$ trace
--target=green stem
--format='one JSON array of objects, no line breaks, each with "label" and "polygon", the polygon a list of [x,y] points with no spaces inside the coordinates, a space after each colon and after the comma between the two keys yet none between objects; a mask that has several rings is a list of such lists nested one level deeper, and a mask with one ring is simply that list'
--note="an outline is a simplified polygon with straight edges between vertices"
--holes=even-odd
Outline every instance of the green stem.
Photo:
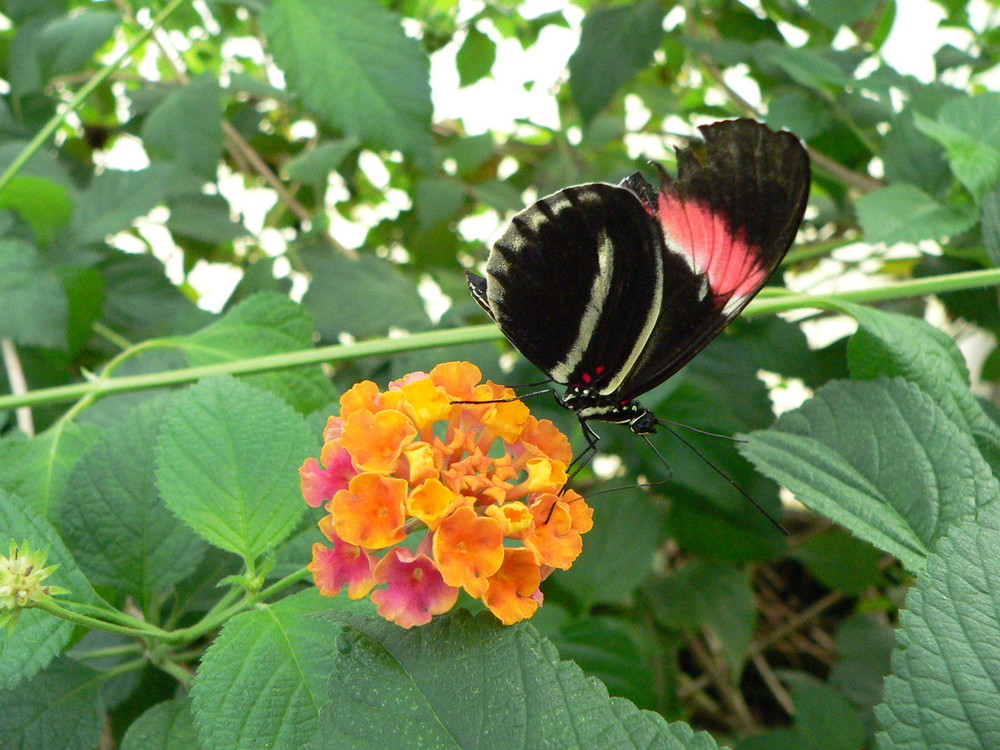
[{"label": "green stem", "polygon": [[789,293],[783,296],[774,296],[753,301],[745,310],[744,315],[754,316],[806,308],[827,308],[830,302],[843,301],[861,303],[883,302],[897,299],[1000,284],[1000,269],[987,269],[904,281],[888,286],[839,292],[821,296]]},{"label": "green stem", "polygon": [[130,654],[142,651],[142,647],[139,643],[134,642],[123,645],[86,651],[72,651],[73,658],[81,661],[92,660],[96,660],[120,656],[124,654]]},{"label": "green stem", "polygon": [[[376,339],[349,345],[338,345],[150,374],[116,378],[99,378],[88,382],[37,390],[24,394],[0,396],[0,410],[32,405],[63,402],[88,397],[92,400],[107,395],[188,383],[208,376],[224,374],[239,375],[418,350],[502,339],[502,333],[491,324],[419,333],[407,337]],[[840,292],[819,297],[813,295],[773,292],[774,296],[755,300],[743,314],[754,316],[796,309],[821,307],[824,300],[839,300],[868,303],[1000,284],[1000,269],[986,269],[899,282],[889,286]]]},{"label": "green stem", "polygon": [[87,628],[96,629],[134,637],[157,637],[170,636],[166,631],[162,631],[121,625],[78,613],[62,607],[53,600],[49,600],[38,604],[36,608],[53,615]]},{"label": "green stem", "polygon": [[0,192],[20,170],[51,137],[64,121],[68,113],[76,110],[85,99],[119,67],[123,61],[145,42],[157,27],[186,0],[172,0],[155,18],[149,28],[141,30],[119,57],[101,69],[85,84],[77,92],[65,107],[49,120],[22,151],[0,175]]},{"label": "green stem", "polygon": [[116,378],[98,378],[87,382],[38,390],[25,394],[0,396],[0,410],[13,408],[17,406],[71,401],[93,394],[94,398],[107,395],[188,383],[204,377],[223,374],[238,375],[285,369],[327,362],[333,362],[439,347],[502,339],[502,335],[493,324],[413,334],[409,337],[376,339],[349,345],[338,345],[156,373]]}]

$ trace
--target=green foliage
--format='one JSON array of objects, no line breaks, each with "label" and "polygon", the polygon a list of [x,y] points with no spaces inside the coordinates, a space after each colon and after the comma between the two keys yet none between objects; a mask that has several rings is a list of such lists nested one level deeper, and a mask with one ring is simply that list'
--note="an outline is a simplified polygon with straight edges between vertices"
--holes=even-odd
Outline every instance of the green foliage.
[{"label": "green foliage", "polygon": [[[28,750],[116,745],[126,750],[240,748],[717,748],[757,749],[1000,747],[997,602],[1000,597],[1000,416],[981,380],[1000,381],[1000,348],[971,374],[953,333],[1000,332],[1000,95],[990,91],[1000,59],[1000,34],[963,2],[937,1],[951,45],[932,34],[906,41],[927,75],[896,68],[902,2],[863,0],[743,3],[567,0],[536,16],[527,4],[413,0],[277,0],[239,4],[12,0],[4,5],[0,108],[0,555],[12,539],[49,552],[50,584],[71,592],[22,612],[0,639],[0,746]],[[596,514],[579,560],[543,582],[545,605],[532,622],[503,628],[487,613],[453,612],[407,632],[381,620],[370,601],[320,597],[304,569],[321,534],[301,496],[297,467],[314,455],[339,393],[363,379],[387,382],[452,358],[472,361],[498,383],[536,383],[539,373],[509,350],[467,293],[463,270],[486,259],[485,245],[527,201],[574,183],[617,181],[669,153],[698,123],[745,115],[794,132],[810,146],[814,175],[808,220],[776,279],[757,302],[683,371],[641,400],[659,415],[705,432],[746,436],[742,444],[673,427],[647,443],[614,425],[599,425],[601,456],[573,480]],[[576,420],[543,394],[528,403],[583,447]],[[785,536],[725,478],[792,533]],[[787,320],[764,314],[796,308]]]}]

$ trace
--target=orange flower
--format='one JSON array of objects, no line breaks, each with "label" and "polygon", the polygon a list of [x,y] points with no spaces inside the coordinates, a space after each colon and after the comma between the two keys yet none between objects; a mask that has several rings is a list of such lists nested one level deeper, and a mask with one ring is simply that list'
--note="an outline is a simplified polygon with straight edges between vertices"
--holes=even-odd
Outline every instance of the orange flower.
[{"label": "orange flower", "polygon": [[328,506],[337,535],[346,542],[373,549],[380,549],[401,542],[406,536],[402,529],[407,486],[405,480],[368,473],[358,475],[351,480],[348,489],[338,491]]},{"label": "orange flower", "polygon": [[487,586],[486,578],[498,570],[503,560],[503,531],[496,519],[480,516],[470,507],[464,506],[458,508],[440,524],[433,541],[433,557],[447,585],[465,588],[468,593],[475,597],[482,596]]},{"label": "orange flower", "polygon": [[506,548],[502,565],[496,573],[487,581],[487,590],[482,598],[485,605],[505,624],[509,625],[531,616],[542,602],[539,588],[541,580],[538,563],[533,552],[525,548]]},{"label": "orange flower", "polygon": [[359,470],[388,474],[394,471],[404,448],[415,436],[417,431],[408,417],[400,411],[386,410],[373,413],[361,410],[353,413],[347,418],[340,444],[351,456]]},{"label": "orange flower", "polygon": [[[480,370],[466,361],[438,364],[429,374],[415,372],[393,381],[384,393],[371,381],[360,382],[341,396],[341,413],[328,419],[320,461],[306,459],[300,471],[304,499],[316,508],[323,504],[328,513],[318,524],[333,548],[317,543],[309,567],[322,594],[335,597],[345,585],[351,598],[370,595],[382,616],[404,627],[418,626],[454,606],[460,589],[479,599],[506,624],[531,616],[543,600],[538,585],[554,567],[568,567],[580,552],[583,534],[591,527],[590,509],[575,492],[560,496],[571,454],[568,441],[550,421],[534,419],[508,388],[481,380]],[[425,534],[414,552],[399,545],[412,531]]]}]

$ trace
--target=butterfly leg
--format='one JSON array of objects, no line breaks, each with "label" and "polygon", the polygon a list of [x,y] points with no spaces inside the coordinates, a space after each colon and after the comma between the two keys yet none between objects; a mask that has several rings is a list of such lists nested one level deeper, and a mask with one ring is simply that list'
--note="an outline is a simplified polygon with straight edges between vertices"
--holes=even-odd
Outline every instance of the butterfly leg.
[{"label": "butterfly leg", "polygon": [[589,424],[587,420],[583,418],[579,418],[579,422],[584,436],[588,444],[584,450],[572,460],[570,464],[567,468],[568,476],[567,483],[583,470],[587,466],[597,453],[597,447],[600,437]]}]

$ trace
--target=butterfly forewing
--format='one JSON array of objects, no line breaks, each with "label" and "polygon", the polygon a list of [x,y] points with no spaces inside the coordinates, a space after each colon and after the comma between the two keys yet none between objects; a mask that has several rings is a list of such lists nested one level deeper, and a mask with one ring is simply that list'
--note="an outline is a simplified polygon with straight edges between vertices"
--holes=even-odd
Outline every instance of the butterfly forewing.
[{"label": "butterfly forewing", "polygon": [[[603,184],[592,184],[568,188],[545,198],[517,215],[491,252],[485,281],[470,273],[470,286],[474,297],[496,321],[503,332],[528,359],[559,383],[581,382],[585,372],[588,378],[606,377],[608,364],[626,361],[640,336],[648,336],[652,326],[651,311],[657,309],[662,292],[662,234],[634,194],[624,188]],[[603,362],[604,370],[594,372]]]},{"label": "butterfly forewing", "polygon": [[[675,268],[678,259],[688,267],[675,273],[676,292],[665,294],[654,331],[637,362],[625,376],[615,396],[626,401],[648,391],[678,371],[741,312],[777,268],[794,239],[806,208],[810,179],[809,159],[799,140],[787,132],[775,133],[757,122],[736,119],[699,128],[706,139],[700,155],[693,149],[679,150],[677,180],[665,176],[654,205],[646,205],[663,229],[667,269]],[[685,290],[691,283],[686,274],[697,276],[707,294],[694,305]]]}]

